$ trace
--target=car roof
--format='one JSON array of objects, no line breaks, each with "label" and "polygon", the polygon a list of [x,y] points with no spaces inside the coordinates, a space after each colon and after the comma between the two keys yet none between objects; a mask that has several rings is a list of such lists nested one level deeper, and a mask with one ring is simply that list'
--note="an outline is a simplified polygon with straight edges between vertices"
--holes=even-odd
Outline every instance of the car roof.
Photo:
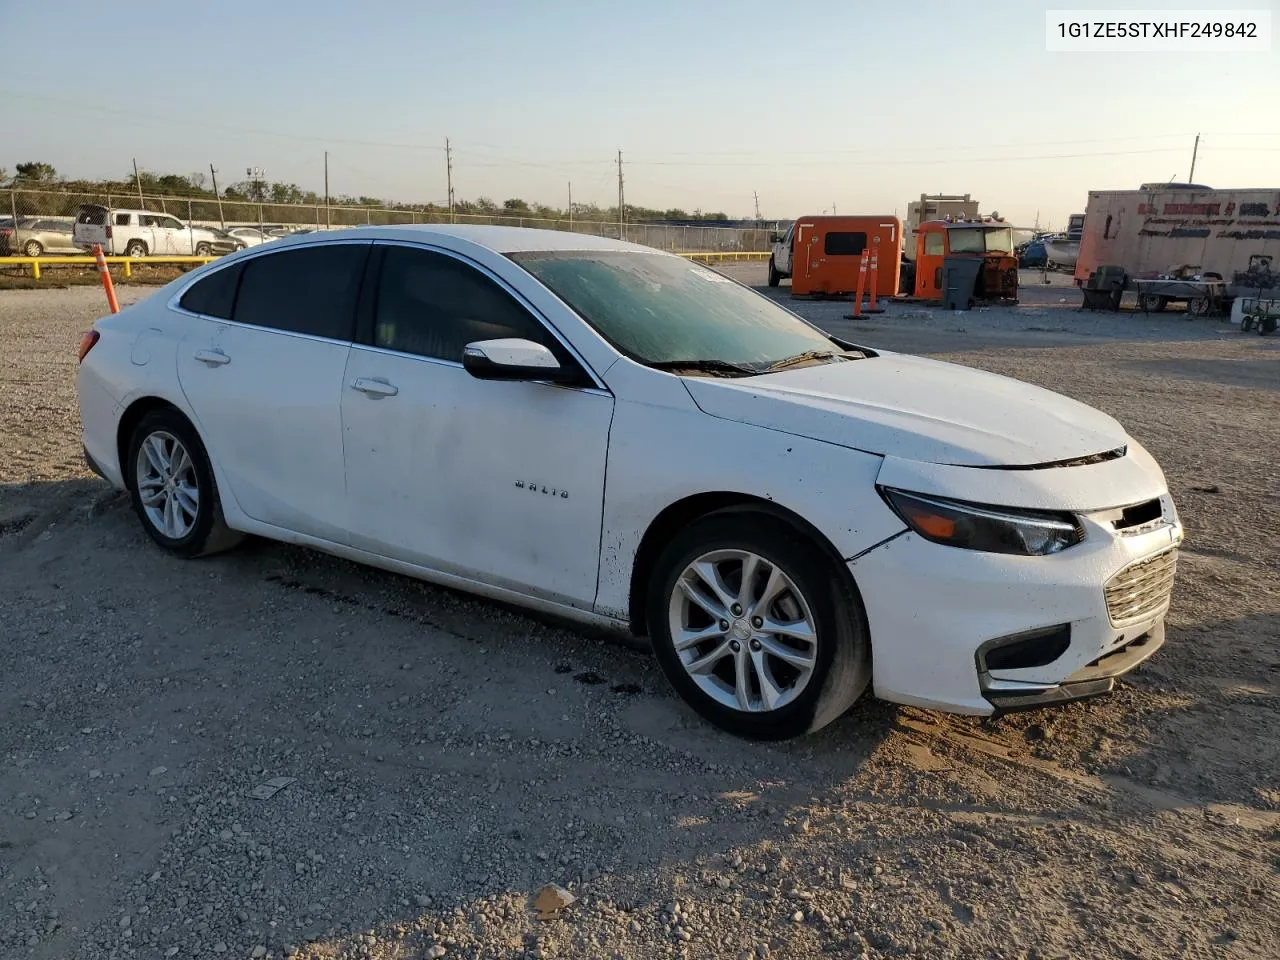
[{"label": "car roof", "polygon": [[312,243],[319,237],[384,239],[425,240],[436,238],[462,240],[498,253],[613,250],[661,254],[665,252],[653,247],[580,233],[558,230],[488,225],[460,224],[421,224],[390,226],[364,226],[317,231],[303,236]]}]

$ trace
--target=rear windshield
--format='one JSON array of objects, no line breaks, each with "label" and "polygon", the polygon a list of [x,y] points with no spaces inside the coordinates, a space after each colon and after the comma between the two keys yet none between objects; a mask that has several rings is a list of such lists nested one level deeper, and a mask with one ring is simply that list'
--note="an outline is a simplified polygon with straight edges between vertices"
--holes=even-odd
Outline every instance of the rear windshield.
[{"label": "rear windshield", "polygon": [[100,207],[87,207],[81,209],[78,214],[76,222],[81,224],[98,225],[105,225],[108,212],[106,208]]}]

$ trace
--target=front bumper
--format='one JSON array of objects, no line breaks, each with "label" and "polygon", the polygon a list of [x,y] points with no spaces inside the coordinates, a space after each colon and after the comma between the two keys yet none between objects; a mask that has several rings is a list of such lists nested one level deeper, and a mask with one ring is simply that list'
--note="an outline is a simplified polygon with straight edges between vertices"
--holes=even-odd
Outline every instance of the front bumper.
[{"label": "front bumper", "polygon": [[[1121,534],[1098,518],[1085,515],[1086,541],[1047,558],[997,555],[936,545],[908,531],[849,563],[865,604],[871,636],[874,692],[882,699],[956,713],[988,715],[1055,704],[1104,694],[1114,687],[1115,679],[1153,655],[1164,642],[1164,623],[1182,528],[1167,494],[1163,495],[1164,520],[1137,533]],[[1020,645],[1017,655],[993,656],[992,651]]]}]

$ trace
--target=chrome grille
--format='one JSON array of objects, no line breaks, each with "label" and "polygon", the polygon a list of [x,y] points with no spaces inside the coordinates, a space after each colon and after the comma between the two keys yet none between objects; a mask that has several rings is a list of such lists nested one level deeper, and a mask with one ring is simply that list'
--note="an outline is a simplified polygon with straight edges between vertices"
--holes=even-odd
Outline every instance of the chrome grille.
[{"label": "chrome grille", "polygon": [[1104,587],[1107,609],[1112,624],[1117,626],[1143,617],[1159,609],[1168,602],[1174,581],[1178,552],[1175,547],[1164,552],[1133,563],[1121,570]]}]

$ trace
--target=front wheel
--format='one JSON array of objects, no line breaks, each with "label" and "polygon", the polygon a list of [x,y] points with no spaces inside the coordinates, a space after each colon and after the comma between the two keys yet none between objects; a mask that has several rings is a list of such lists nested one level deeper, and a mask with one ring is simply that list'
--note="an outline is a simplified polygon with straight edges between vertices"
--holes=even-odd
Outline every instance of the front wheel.
[{"label": "front wheel", "polygon": [[768,286],[773,287],[778,287],[780,280],[780,273],[777,271],[772,255],[768,262]]},{"label": "front wheel", "polygon": [[832,560],[783,521],[760,511],[733,510],[712,514],[689,525],[663,551],[650,589],[648,620],[655,653],[669,682],[699,715],[727,732],[752,739],[781,740],[817,730],[841,716],[865,690],[870,680],[870,651],[865,616],[857,592]]},{"label": "front wheel", "polygon": [[206,243],[202,243],[197,245],[195,252],[195,256],[208,257],[212,255],[212,248],[210,244]]},{"label": "front wheel", "polygon": [[175,410],[156,410],[144,416],[131,435],[126,463],[127,483],[134,508],[145,530],[160,547],[177,556],[188,558],[214,553],[234,546],[242,537],[225,525],[212,469],[200,438],[185,417]]}]

